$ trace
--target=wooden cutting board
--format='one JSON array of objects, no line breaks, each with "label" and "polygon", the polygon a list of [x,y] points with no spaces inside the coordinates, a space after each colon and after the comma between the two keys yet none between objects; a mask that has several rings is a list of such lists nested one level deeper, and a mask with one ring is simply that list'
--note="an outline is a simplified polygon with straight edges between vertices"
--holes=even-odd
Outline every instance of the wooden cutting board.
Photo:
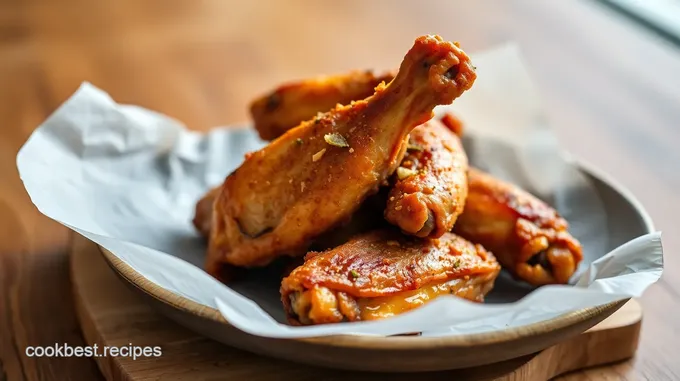
[{"label": "wooden cutting board", "polygon": [[[372,380],[385,378],[392,381],[413,380],[414,374],[383,374],[336,370],[309,366],[261,356],[231,348],[198,335],[180,326],[156,312],[122,282],[106,264],[96,245],[75,234],[71,256],[71,269],[74,295],[82,332],[88,345],[126,347],[131,345],[141,347],[161,347],[161,357],[142,357],[134,360],[130,357],[95,357],[99,368],[108,380],[246,380],[251,381],[288,379],[301,380]],[[571,371],[627,359],[634,355],[638,342],[642,313],[640,305],[632,300],[614,314],[596,326],[582,334],[539,353],[491,365],[461,370],[427,373],[427,380],[506,380],[521,381],[546,380]]]}]

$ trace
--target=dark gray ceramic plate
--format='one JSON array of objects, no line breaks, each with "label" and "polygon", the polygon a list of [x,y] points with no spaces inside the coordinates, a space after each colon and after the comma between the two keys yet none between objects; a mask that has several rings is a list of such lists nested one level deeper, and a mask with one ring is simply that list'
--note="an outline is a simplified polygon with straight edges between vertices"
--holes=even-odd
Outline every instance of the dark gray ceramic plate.
[{"label": "dark gray ceramic plate", "polygon": [[[613,313],[626,302],[622,301],[569,313],[547,321],[505,330],[477,334],[436,337],[403,336],[397,337],[339,336],[308,339],[271,339],[246,334],[228,324],[217,310],[201,305],[156,286],[106,250],[102,249],[102,253],[112,268],[143,297],[159,311],[180,324],[203,335],[231,346],[262,354],[310,364],[346,369],[401,372],[441,370],[463,368],[492,363],[529,354],[546,348],[568,337],[583,332]],[[632,239],[654,231],[651,220],[641,205],[630,193],[604,173],[578,161],[571,162],[591,181],[603,203],[608,220],[606,252]]]}]

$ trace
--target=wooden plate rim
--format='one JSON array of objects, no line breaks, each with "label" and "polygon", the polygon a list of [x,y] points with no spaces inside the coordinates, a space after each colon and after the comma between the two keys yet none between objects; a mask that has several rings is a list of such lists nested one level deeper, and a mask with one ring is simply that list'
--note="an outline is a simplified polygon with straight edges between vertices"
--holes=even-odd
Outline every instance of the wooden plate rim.
[{"label": "wooden plate rim", "polygon": [[[601,314],[612,314],[630,299],[624,299],[600,306],[586,308],[561,315],[552,319],[517,327],[502,330],[472,334],[437,337],[399,336],[384,337],[343,335],[295,339],[288,339],[318,345],[383,350],[387,351],[427,349],[450,347],[466,347],[486,345],[543,335],[573,325],[592,319]],[[182,311],[224,324],[229,325],[217,309],[205,306],[158,286],[144,277],[108,250],[98,245],[100,251],[110,266],[125,280],[136,288],[159,301]],[[582,170],[597,178],[615,190],[638,211],[648,232],[654,231],[653,223],[643,207],[628,190],[605,174],[592,166],[576,159],[568,158]]]}]

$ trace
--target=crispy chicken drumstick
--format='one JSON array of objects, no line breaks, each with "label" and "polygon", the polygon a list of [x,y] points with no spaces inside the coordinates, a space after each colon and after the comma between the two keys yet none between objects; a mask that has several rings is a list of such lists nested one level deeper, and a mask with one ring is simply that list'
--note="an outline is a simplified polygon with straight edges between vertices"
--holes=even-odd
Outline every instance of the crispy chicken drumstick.
[{"label": "crispy chicken drumstick", "polygon": [[567,232],[568,223],[551,207],[527,192],[514,185],[499,180],[479,170],[471,168],[469,172],[469,191],[465,207],[454,227],[453,231],[463,237],[480,244],[494,253],[501,264],[516,276],[533,285],[562,284],[568,283],[569,279],[582,259],[582,249],[580,243]]},{"label": "crispy chicken drumstick", "polygon": [[[438,237],[452,229],[458,215],[462,212],[467,194],[467,177],[468,161],[459,138],[448,122],[446,125],[436,119],[432,119],[412,130],[410,135],[408,151],[394,177],[394,185],[389,194],[385,217],[389,222],[401,228],[403,233],[420,237]],[[205,236],[209,235],[213,202],[218,192],[217,188],[207,193],[197,204],[194,224],[199,232]],[[452,117],[447,114],[443,122]],[[349,74],[344,80],[351,81]],[[303,109],[310,106],[303,104]]]},{"label": "crispy chicken drumstick", "polygon": [[389,83],[394,77],[394,73],[387,73],[377,76],[370,71],[353,71],[346,74],[319,77],[285,84],[252,102],[250,112],[254,122],[254,126],[263,140],[273,140],[298,124],[302,121],[311,119],[320,112],[325,112],[332,109],[338,104],[348,104],[352,101],[364,99],[372,95],[376,87],[382,82]]},{"label": "crispy chicken drumstick", "polygon": [[216,274],[223,263],[239,266],[262,266],[281,255],[301,255],[314,238],[349,218],[369,195],[373,194],[399,164],[406,147],[406,138],[413,128],[431,118],[435,105],[450,103],[470,87],[476,77],[468,57],[461,49],[437,36],[424,36],[417,39],[411,50],[406,55],[394,80],[388,86],[380,86],[370,98],[344,106],[339,106],[327,113],[293,128],[261,150],[247,156],[243,164],[225,180],[214,203],[212,228],[206,266],[209,273]]},{"label": "crispy chicken drumstick", "polygon": [[384,319],[414,309],[442,295],[454,295],[467,299],[480,302],[491,289],[500,268],[493,255],[480,246],[471,243],[451,233],[447,233],[438,239],[420,239],[406,236],[390,229],[374,231],[357,236],[345,244],[324,252],[308,254],[305,262],[282,281],[281,291],[282,301],[291,323],[308,325],[349,321]]},{"label": "crispy chicken drumstick", "polygon": [[459,214],[463,211],[468,189],[467,179],[468,161],[460,140],[452,131],[436,119],[433,119],[414,129],[410,136],[408,152],[396,172],[396,180],[389,193],[384,215],[387,221],[401,228],[403,233],[420,237],[439,237],[451,230]]}]

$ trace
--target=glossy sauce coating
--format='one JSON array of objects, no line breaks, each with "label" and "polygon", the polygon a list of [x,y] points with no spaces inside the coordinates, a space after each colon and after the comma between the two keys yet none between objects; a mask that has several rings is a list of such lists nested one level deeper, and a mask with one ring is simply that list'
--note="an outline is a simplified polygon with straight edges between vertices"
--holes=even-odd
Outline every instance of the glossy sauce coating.
[{"label": "glossy sauce coating", "polygon": [[493,288],[493,284],[497,273],[490,273],[486,275],[469,276],[431,285],[424,286],[421,288],[413,291],[409,291],[390,296],[374,298],[358,298],[357,303],[361,320],[376,320],[391,317],[419,307],[436,298],[443,295],[452,295],[477,302],[483,302],[486,294]]}]

